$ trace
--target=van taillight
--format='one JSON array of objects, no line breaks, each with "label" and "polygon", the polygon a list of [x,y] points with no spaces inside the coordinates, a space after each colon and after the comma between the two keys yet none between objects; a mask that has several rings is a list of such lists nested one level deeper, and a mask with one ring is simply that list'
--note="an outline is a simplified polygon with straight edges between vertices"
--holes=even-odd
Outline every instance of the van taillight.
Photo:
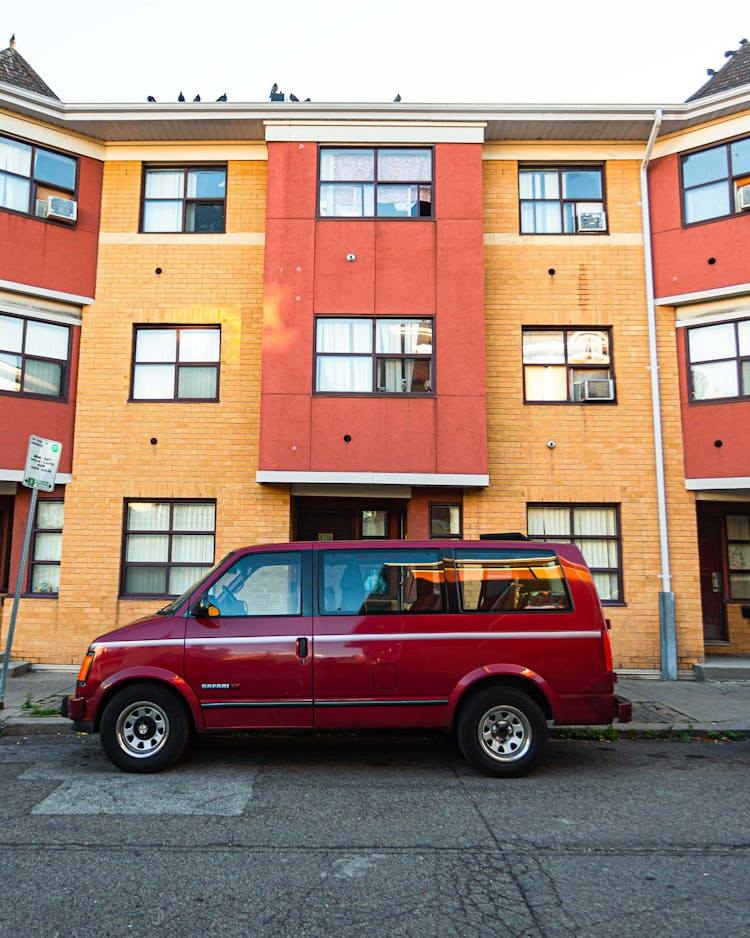
[{"label": "van taillight", "polygon": [[605,670],[612,673],[613,669],[612,652],[609,634],[607,630],[603,628],[602,632],[602,636],[604,651]]}]

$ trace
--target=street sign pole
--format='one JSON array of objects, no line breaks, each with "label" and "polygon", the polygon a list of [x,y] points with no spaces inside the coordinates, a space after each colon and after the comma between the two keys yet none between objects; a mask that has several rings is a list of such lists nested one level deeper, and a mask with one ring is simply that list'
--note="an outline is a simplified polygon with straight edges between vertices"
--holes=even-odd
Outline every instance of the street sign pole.
[{"label": "street sign pole", "polygon": [[0,677],[0,709],[4,708],[5,691],[13,638],[33,526],[36,510],[39,489],[50,491],[54,489],[62,446],[60,442],[30,435],[22,482],[24,486],[32,489],[31,498],[21,558],[19,567],[13,604]]}]

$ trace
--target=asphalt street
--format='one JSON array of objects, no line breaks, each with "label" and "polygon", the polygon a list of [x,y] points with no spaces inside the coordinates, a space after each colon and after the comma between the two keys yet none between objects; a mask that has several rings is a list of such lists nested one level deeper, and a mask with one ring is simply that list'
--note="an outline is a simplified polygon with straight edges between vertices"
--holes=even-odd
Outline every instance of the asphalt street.
[{"label": "asphalt street", "polygon": [[449,736],[343,734],[325,737],[240,737],[197,740],[177,767],[160,775],[136,776],[119,773],[102,757],[97,738],[71,735],[0,738],[0,797],[5,816],[0,835],[0,934],[5,938],[67,938],[71,936],[380,936],[611,936],[747,934],[750,930],[750,893],[746,887],[750,850],[750,742],[692,742],[621,739],[613,742],[552,740],[540,766],[527,778],[503,782],[481,776],[463,762]]}]

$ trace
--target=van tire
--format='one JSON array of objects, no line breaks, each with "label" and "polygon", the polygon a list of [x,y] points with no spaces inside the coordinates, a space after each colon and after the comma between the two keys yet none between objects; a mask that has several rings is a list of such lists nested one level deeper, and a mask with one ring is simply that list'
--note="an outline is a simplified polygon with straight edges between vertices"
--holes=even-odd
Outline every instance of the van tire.
[{"label": "van tire", "polygon": [[152,773],[161,771],[179,759],[188,743],[190,730],[184,706],[175,693],[168,688],[154,683],[141,682],[126,687],[114,695],[105,708],[100,723],[100,743],[105,754],[114,765],[124,771],[134,773]]},{"label": "van tire", "polygon": [[456,728],[457,741],[464,756],[473,766],[488,775],[511,778],[525,775],[535,766],[544,748],[547,738],[547,723],[541,708],[528,694],[515,688],[498,684],[478,691],[466,704],[459,716]]}]

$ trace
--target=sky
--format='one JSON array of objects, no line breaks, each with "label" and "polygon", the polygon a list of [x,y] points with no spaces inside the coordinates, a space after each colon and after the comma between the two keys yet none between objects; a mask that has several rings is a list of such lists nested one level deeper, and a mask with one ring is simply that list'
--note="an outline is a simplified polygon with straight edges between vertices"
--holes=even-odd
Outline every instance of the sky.
[{"label": "sky", "polygon": [[225,92],[232,102],[265,102],[275,81],[282,91],[318,102],[361,103],[391,101],[399,93],[405,103],[590,104],[674,104],[684,101],[708,79],[706,68],[719,69],[725,63],[724,51],[738,48],[740,38],[750,38],[750,2],[735,0],[557,0],[478,0],[378,0],[371,2],[332,0],[212,0],[66,0],[0,0],[0,49],[16,34],[16,49],[64,102],[87,103],[138,102],[153,94],[159,101],[176,101],[179,93],[211,102]]}]

